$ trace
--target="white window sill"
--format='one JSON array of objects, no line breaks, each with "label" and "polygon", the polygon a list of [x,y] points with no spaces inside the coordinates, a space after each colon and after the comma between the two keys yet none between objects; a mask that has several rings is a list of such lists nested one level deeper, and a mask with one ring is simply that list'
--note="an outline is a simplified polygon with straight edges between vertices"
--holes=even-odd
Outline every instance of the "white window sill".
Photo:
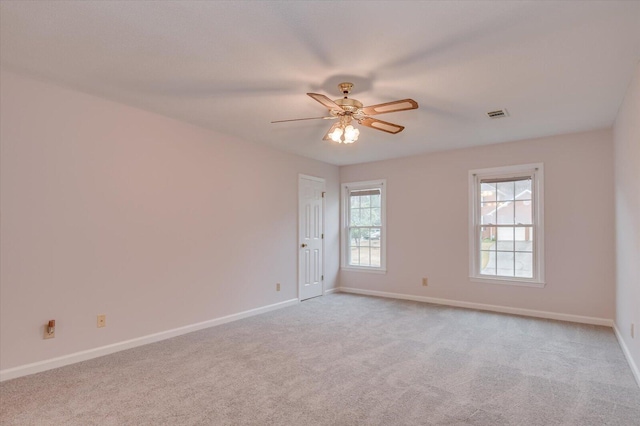
[{"label": "white window sill", "polygon": [[348,267],[341,267],[341,270],[351,272],[361,272],[379,274],[386,274],[386,269],[376,268],[360,267],[356,267],[350,266]]},{"label": "white window sill", "polygon": [[507,285],[524,287],[543,288],[545,287],[546,283],[541,281],[521,280],[510,278],[498,278],[494,277],[490,278],[479,277],[475,276],[471,276],[469,281],[480,283],[490,284]]}]

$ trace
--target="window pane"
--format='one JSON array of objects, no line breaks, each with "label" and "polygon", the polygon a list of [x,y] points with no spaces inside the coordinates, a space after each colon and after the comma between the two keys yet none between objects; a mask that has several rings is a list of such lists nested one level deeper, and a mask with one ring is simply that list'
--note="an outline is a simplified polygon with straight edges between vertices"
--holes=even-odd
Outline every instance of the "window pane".
[{"label": "window pane", "polygon": [[360,207],[369,207],[370,205],[370,198],[372,198],[368,195],[359,197],[360,199]]},{"label": "window pane", "polygon": [[497,218],[498,224],[514,224],[514,206],[513,202],[505,202],[499,203],[497,210]]},{"label": "window pane", "polygon": [[533,227],[517,227],[515,234],[515,251],[532,252],[533,250]]},{"label": "window pane", "polygon": [[497,229],[497,239],[496,246],[497,250],[508,251],[514,251],[514,237],[515,227],[501,227]]},{"label": "window pane", "polygon": [[380,248],[373,248],[373,247],[369,250],[371,250],[371,266],[380,267],[381,265],[381,254]]},{"label": "window pane", "polygon": [[380,207],[380,195],[372,195],[370,201],[371,199],[371,206],[374,207]]},{"label": "window pane", "polygon": [[495,251],[488,251],[482,250],[480,253],[480,265],[481,269],[480,273],[486,275],[496,275],[496,260]]},{"label": "window pane", "polygon": [[374,226],[381,226],[381,209],[379,208],[372,208],[371,211],[371,224]]},{"label": "window pane", "polygon": [[351,209],[350,220],[350,226],[359,226],[361,223],[361,209],[359,209],[353,208],[355,209]]},{"label": "window pane", "polygon": [[351,257],[350,258],[349,264],[352,265],[360,265],[359,260],[359,248],[355,247],[351,247],[350,252]]},{"label": "window pane", "polygon": [[370,249],[369,247],[363,248],[361,246],[360,251],[360,265],[363,266],[371,266],[370,257]]},{"label": "window pane", "polygon": [[516,199],[521,200],[528,199],[532,199],[532,195],[531,180],[521,180],[515,182],[515,193]]},{"label": "window pane", "polygon": [[496,224],[497,220],[496,215],[496,211],[497,205],[494,201],[489,203],[482,203],[481,208],[481,224]]},{"label": "window pane", "polygon": [[381,229],[379,228],[372,228],[370,231],[370,244],[371,246],[380,247]]},{"label": "window pane", "polygon": [[515,219],[516,223],[523,224],[532,224],[532,203],[529,199],[528,201],[515,201]]},{"label": "window pane", "polygon": [[495,247],[497,236],[497,227],[481,227],[480,234],[481,250],[494,250],[497,248]]},{"label": "window pane", "polygon": [[362,208],[360,214],[360,226],[371,226],[371,210],[368,208]]},{"label": "window pane", "polygon": [[497,276],[514,276],[514,252],[497,252]]},{"label": "window pane", "polygon": [[495,184],[493,184],[481,183],[481,202],[487,202],[496,201],[496,191]]},{"label": "window pane", "polygon": [[497,182],[497,198],[500,202],[500,200],[514,200],[515,182]]},{"label": "window pane", "polygon": [[352,228],[349,230],[350,238],[350,246],[358,246],[361,238],[361,229],[357,228]]},{"label": "window pane", "polygon": [[351,196],[350,199],[350,204],[351,208],[356,208],[360,207],[360,197],[358,196]]},{"label": "window pane", "polygon": [[528,278],[533,278],[533,253],[515,253],[515,276],[519,277]]},{"label": "window pane", "polygon": [[361,247],[367,247],[371,244],[369,244],[370,235],[370,231],[371,230],[367,229],[360,228],[355,230],[359,236],[359,240],[358,240],[360,248]]}]

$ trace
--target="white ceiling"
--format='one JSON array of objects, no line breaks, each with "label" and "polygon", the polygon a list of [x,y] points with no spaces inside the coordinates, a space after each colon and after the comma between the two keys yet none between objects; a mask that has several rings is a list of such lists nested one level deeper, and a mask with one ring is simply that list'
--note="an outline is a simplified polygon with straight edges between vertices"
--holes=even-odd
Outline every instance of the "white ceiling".
[{"label": "white ceiling", "polygon": [[[505,1],[483,2],[321,2],[83,1],[2,1],[0,8],[0,60],[4,67],[196,124],[243,139],[339,165],[352,164],[409,155],[611,126],[640,56],[640,2],[509,2]],[[311,91],[338,98],[337,84],[345,79],[356,84],[352,95],[367,105],[410,97],[419,102],[419,110],[387,114],[378,118],[407,126],[403,133],[392,135],[362,127],[359,142],[345,146],[321,140],[331,122],[320,120],[270,125],[271,120],[322,116],[326,110],[304,93]],[[512,116],[490,121],[485,112],[506,107]]]}]

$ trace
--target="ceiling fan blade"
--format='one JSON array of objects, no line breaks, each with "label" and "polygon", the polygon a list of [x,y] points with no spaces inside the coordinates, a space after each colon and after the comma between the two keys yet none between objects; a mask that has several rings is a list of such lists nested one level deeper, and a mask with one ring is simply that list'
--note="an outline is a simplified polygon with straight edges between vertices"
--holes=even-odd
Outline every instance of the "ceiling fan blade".
[{"label": "ceiling fan blade", "polygon": [[338,121],[336,124],[335,122],[327,132],[323,138],[323,140],[329,140],[331,139],[329,135],[338,127],[340,126],[340,123]]},{"label": "ceiling fan blade", "polygon": [[398,133],[404,130],[404,126],[402,126],[395,124],[376,119],[367,117],[359,120],[359,124],[378,130],[394,134]]},{"label": "ceiling fan blade", "polygon": [[311,120],[322,119],[326,120],[335,119],[338,117],[330,116],[327,116],[323,117],[317,117],[307,118],[291,119],[283,120],[271,121],[271,123],[278,123],[287,122],[298,121]]},{"label": "ceiling fan blade", "polygon": [[418,103],[412,99],[405,99],[391,102],[368,106],[362,108],[362,112],[367,115],[373,115],[407,110],[416,109],[418,108]]},{"label": "ceiling fan blade", "polygon": [[326,96],[321,94],[311,93],[307,93],[307,95],[311,97],[315,100],[323,105],[329,110],[333,110],[344,111],[342,107]]}]

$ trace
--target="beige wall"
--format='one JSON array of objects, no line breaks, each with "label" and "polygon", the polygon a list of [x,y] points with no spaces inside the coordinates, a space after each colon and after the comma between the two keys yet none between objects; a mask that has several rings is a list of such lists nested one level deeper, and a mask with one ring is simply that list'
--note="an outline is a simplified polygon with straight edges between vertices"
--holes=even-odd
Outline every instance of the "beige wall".
[{"label": "beige wall", "polygon": [[[617,277],[616,284],[616,324],[635,364],[635,373],[640,385],[640,220],[640,66],[639,64],[619,112],[614,127],[615,177],[615,192]],[[635,338],[631,338],[630,329],[632,323],[635,323]]]},{"label": "beige wall", "polygon": [[[0,370],[73,353],[296,298],[297,294],[297,194],[298,172],[327,178],[327,217],[338,217],[338,168],[231,138],[161,116],[3,71],[1,75],[1,238]],[[327,220],[326,283],[329,288],[337,284],[339,243],[337,223]],[[42,340],[42,325],[51,318],[57,321],[56,339]],[[96,329],[96,314],[107,314],[107,328]],[[275,292],[275,282],[282,282],[282,291]]]},{"label": "beige wall", "polygon": [[[340,272],[340,285],[344,287],[495,305],[609,319],[614,317],[614,264],[613,155],[611,130],[557,136],[344,167],[340,171],[341,183],[387,178],[387,271],[384,275],[346,271]],[[544,162],[545,204],[546,287],[541,289],[471,282],[468,277],[468,171],[473,169],[531,163]],[[421,287],[421,277],[429,277],[429,287]]]}]

